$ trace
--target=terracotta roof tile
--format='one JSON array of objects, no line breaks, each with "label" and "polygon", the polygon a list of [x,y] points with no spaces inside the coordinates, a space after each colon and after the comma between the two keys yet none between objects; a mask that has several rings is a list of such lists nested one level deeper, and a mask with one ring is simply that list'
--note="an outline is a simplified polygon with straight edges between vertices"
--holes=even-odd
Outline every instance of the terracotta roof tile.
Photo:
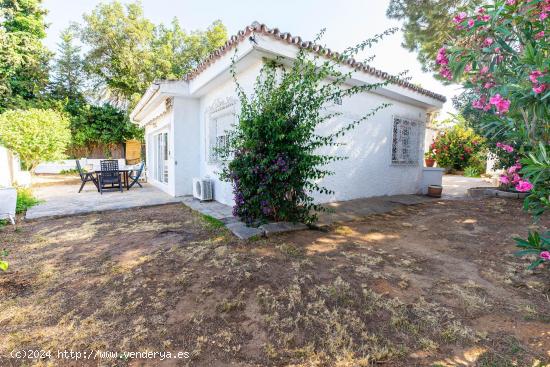
[{"label": "terracotta roof tile", "polygon": [[339,53],[309,41],[302,41],[301,37],[297,36],[293,36],[287,32],[283,33],[277,28],[269,28],[264,24],[255,22],[238,32],[237,35],[232,35],[225,44],[213,52],[201,63],[184,77],[185,80],[192,80],[214,62],[236,46],[239,43],[254,33],[258,33],[266,35],[311,51],[325,57],[335,59],[341,59],[341,63],[346,64],[356,69],[383,79],[389,80],[392,83],[438,100],[444,102],[446,101],[446,97],[417,86],[407,81],[394,76],[351,58],[343,59],[343,56]]}]

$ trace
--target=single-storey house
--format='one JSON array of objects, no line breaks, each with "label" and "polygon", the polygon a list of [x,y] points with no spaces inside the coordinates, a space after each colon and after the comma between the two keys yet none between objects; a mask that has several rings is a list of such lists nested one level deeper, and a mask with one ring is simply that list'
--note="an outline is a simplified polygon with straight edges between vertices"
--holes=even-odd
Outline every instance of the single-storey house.
[{"label": "single-storey house", "polygon": [[[191,195],[193,191],[193,179],[208,177],[213,182],[214,200],[233,206],[232,184],[218,180],[220,162],[216,159],[215,146],[223,142],[227,131],[236,123],[239,109],[234,82],[230,74],[230,68],[233,57],[238,81],[247,93],[252,93],[254,82],[266,58],[280,57],[284,60],[292,60],[301,46],[324,57],[339,56],[331,50],[255,22],[229,40],[181,80],[164,80],[153,83],[144,94],[130,115],[133,122],[145,128],[147,176],[150,183],[173,196]],[[349,85],[388,80],[392,82],[371,92],[359,94],[347,99],[340,105],[329,107],[333,111],[341,111],[342,115],[323,126],[327,132],[356,119],[382,103],[389,102],[391,106],[383,110],[348,133],[343,139],[348,144],[338,147],[334,153],[349,156],[347,160],[332,162],[330,168],[336,173],[324,179],[323,185],[335,191],[333,195],[317,195],[318,202],[340,201],[375,196],[416,193],[420,191],[423,173],[424,134],[426,124],[445,101],[445,97],[353,60],[341,63],[342,70],[354,70]]]}]

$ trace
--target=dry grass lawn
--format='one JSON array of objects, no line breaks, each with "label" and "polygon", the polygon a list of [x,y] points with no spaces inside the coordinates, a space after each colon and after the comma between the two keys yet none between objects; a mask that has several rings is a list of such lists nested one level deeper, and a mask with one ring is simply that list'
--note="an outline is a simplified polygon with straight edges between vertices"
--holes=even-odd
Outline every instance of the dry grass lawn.
[{"label": "dry grass lawn", "polygon": [[[525,235],[531,219],[521,211],[519,201],[488,199],[480,201],[444,201],[414,206],[323,231],[304,231],[244,243],[180,204],[22,223],[16,230],[8,226],[0,228],[0,246],[9,250],[10,271],[0,275],[0,366],[36,365],[145,366],[364,366],[546,366],[550,361],[550,269],[525,270],[528,260],[514,257],[513,235]],[[90,351],[153,351],[188,352],[189,358],[163,360],[126,357],[74,361],[57,359],[57,350]],[[12,350],[52,350],[52,359],[9,359]],[[548,217],[539,225],[548,227]]]}]

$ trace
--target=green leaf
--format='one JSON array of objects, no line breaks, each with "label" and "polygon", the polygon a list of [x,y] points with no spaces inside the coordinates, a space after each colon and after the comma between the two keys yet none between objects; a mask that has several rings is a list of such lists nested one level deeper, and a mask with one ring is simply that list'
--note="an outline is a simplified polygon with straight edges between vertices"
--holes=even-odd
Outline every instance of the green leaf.
[{"label": "green leaf", "polygon": [[9,270],[8,269],[8,262],[0,260],[0,270],[5,271]]}]

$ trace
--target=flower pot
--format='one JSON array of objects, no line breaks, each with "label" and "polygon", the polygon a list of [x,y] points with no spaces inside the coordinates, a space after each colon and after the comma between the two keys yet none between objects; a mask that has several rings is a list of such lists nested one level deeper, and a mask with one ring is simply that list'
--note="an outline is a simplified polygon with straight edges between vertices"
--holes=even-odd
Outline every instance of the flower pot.
[{"label": "flower pot", "polygon": [[15,188],[0,188],[0,219],[9,219],[14,225],[17,197],[17,192]]},{"label": "flower pot", "polygon": [[435,160],[432,158],[425,158],[425,161],[426,167],[433,167],[435,163]]},{"label": "flower pot", "polygon": [[442,186],[438,185],[429,185],[427,195],[431,197],[433,197],[440,198],[442,193]]}]

